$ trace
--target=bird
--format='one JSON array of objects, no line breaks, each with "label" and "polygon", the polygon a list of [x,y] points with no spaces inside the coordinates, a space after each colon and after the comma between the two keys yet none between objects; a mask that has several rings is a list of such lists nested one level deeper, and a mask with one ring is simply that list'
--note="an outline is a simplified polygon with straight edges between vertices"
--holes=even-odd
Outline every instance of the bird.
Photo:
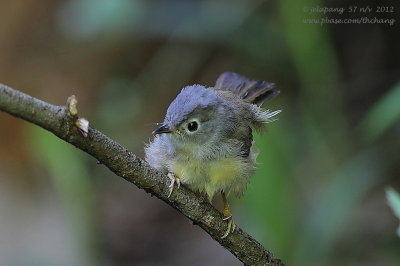
[{"label": "bird", "polygon": [[182,183],[193,191],[198,191],[206,195],[210,203],[216,194],[221,194],[223,205],[222,213],[227,223],[227,229],[221,238],[225,238],[235,230],[236,226],[233,220],[231,210],[226,196],[232,194],[238,197],[243,196],[251,176],[256,172],[256,160],[258,153],[253,136],[253,131],[264,132],[267,123],[274,121],[281,110],[271,111],[261,108],[262,104],[280,93],[275,87],[274,83],[261,80],[253,80],[233,72],[224,72],[217,79],[214,87],[207,87],[197,84],[184,87],[168,107],[164,120],[153,132],[154,138],[145,147],[145,159],[150,166],[166,174],[170,180],[168,197],[170,197],[175,185],[178,189]]}]

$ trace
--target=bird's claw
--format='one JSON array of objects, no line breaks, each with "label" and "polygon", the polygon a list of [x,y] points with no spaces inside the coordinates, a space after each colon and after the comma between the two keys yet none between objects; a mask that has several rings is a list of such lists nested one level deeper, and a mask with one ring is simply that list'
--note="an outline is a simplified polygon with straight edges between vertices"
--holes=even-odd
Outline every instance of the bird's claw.
[{"label": "bird's claw", "polygon": [[222,219],[225,220],[228,222],[227,229],[224,234],[221,238],[222,239],[226,238],[230,233],[234,232],[235,228],[236,230],[236,225],[233,220],[232,216],[228,216]]},{"label": "bird's claw", "polygon": [[233,221],[232,214],[230,210],[228,202],[225,194],[223,190],[221,193],[221,194],[223,201],[223,205],[224,205],[223,209],[223,213],[224,217],[223,220],[228,222],[227,227],[227,229],[224,234],[221,238],[222,239],[226,238],[226,237],[236,229],[236,226],[234,222]]},{"label": "bird's claw", "polygon": [[170,197],[174,188],[174,184],[176,183],[177,184],[177,188],[180,188],[181,183],[179,178],[173,173],[169,172],[167,176],[168,176],[168,177],[171,181],[170,185],[169,186],[170,190],[168,195],[168,199]]}]

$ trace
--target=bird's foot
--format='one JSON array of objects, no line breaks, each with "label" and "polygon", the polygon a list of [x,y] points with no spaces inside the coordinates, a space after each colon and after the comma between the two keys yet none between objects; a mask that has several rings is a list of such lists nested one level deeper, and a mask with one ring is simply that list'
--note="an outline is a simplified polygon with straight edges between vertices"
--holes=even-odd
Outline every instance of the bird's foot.
[{"label": "bird's foot", "polygon": [[223,201],[223,214],[225,218],[222,219],[225,221],[227,221],[227,229],[224,234],[221,238],[222,239],[226,238],[226,237],[236,229],[236,226],[234,222],[232,217],[232,213],[229,206],[226,196],[224,192],[221,192],[221,194]]},{"label": "bird's foot", "polygon": [[176,183],[177,184],[177,188],[180,188],[181,183],[180,180],[174,173],[170,172],[167,174],[168,178],[172,181],[171,182],[169,186],[170,190],[168,195],[168,199],[170,197],[174,188],[174,184]]},{"label": "bird's foot", "polygon": [[228,227],[224,234],[221,238],[222,239],[226,238],[230,233],[234,232],[235,228],[236,230],[236,225],[233,220],[232,215],[231,215],[229,216],[228,216],[222,219],[226,221],[227,221],[228,225]]}]

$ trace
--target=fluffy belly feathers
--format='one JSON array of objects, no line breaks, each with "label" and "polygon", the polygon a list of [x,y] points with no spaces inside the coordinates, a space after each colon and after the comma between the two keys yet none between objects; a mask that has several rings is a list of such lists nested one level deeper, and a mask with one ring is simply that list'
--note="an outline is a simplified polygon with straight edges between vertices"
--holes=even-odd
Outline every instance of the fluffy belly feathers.
[{"label": "fluffy belly feathers", "polygon": [[239,158],[224,158],[219,160],[209,161],[201,161],[197,159],[193,159],[181,161],[175,161],[171,166],[172,172],[176,174],[183,184],[186,184],[193,190],[205,191],[210,199],[214,196],[214,194],[223,190],[227,193],[232,191],[239,195],[243,191],[247,183],[247,179],[243,175],[243,169],[247,168],[245,162]]}]

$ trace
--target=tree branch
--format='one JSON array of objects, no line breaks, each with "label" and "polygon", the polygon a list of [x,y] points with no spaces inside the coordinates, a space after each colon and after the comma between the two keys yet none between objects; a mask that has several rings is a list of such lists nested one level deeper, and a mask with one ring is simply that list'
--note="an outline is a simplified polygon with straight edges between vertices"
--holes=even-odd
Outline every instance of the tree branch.
[{"label": "tree branch", "polygon": [[246,265],[284,265],[279,259],[275,259],[272,253],[267,250],[247,233],[238,228],[224,239],[220,239],[228,227],[222,214],[209,203],[204,197],[198,196],[190,190],[182,186],[178,189],[174,189],[172,195],[168,198],[169,178],[152,168],[144,161],[96,129],[89,127],[86,133],[80,126],[76,108],[76,100],[70,97],[66,106],[55,106],[42,101],[4,85],[0,84],[0,110],[35,124],[51,132],[60,138],[91,155],[117,175],[141,188],[162,200],[183,214],[209,234],[212,238],[218,242]]}]

